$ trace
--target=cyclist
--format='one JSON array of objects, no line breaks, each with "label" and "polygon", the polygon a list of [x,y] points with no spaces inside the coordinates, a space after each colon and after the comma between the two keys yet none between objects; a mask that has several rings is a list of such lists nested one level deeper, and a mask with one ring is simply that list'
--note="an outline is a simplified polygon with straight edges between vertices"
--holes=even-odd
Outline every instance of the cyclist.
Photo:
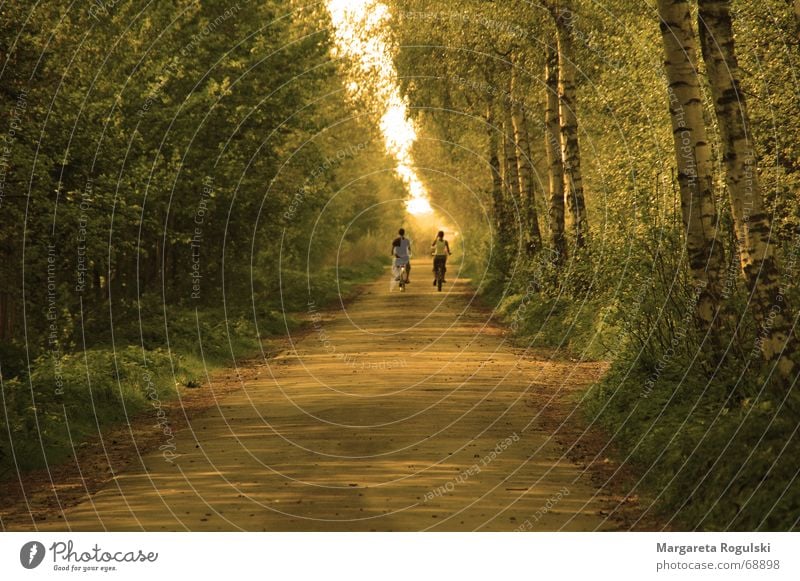
[{"label": "cyclist", "polygon": [[[437,267],[441,265],[443,275],[443,282],[447,282],[444,279],[444,275],[446,272],[446,264],[447,256],[452,254],[450,250],[448,241],[444,239],[444,232],[439,230],[437,237],[430,246],[434,249],[433,272],[436,273]],[[437,282],[435,277],[432,285],[436,286]]]},{"label": "cyclist", "polygon": [[[402,266],[406,266],[405,284],[410,283],[409,277],[411,267],[410,263],[411,251],[411,240],[405,237],[405,230],[401,227],[398,232],[399,236],[392,241],[392,256],[394,256],[394,267],[399,270]],[[399,282],[399,274],[396,278]]]}]

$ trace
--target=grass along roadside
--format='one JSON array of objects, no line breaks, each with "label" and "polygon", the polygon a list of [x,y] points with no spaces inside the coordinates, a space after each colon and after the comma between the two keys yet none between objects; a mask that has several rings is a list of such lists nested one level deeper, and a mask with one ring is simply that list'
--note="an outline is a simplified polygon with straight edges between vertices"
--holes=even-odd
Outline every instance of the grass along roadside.
[{"label": "grass along roadside", "polygon": [[562,382],[546,386],[534,384],[530,386],[532,400],[548,401],[547,406],[536,411],[539,425],[549,432],[564,450],[567,457],[583,471],[615,508],[601,515],[618,530],[658,530],[664,528],[665,520],[652,506],[654,495],[635,487],[638,477],[636,468],[623,461],[625,455],[618,444],[611,440],[612,426],[597,420],[589,412],[595,402],[595,391],[604,381],[612,365],[613,353],[620,346],[618,330],[610,322],[610,313],[599,300],[571,301],[566,298],[552,298],[539,293],[533,286],[525,289],[512,288],[504,293],[503,285],[490,280],[478,295],[481,306],[493,310],[497,321],[508,329],[507,338],[514,347],[534,358],[545,357],[553,361],[579,361],[582,366],[593,365],[594,376],[588,384]]},{"label": "grass along roadside", "polygon": [[[797,530],[800,525],[800,474],[791,451],[800,439],[796,418],[799,398],[796,388],[777,398],[769,388],[769,370],[749,370],[740,339],[722,336],[721,344],[730,346],[722,361],[714,365],[709,362],[710,348],[686,320],[690,297],[667,299],[654,291],[641,301],[597,296],[589,299],[550,298],[533,290],[515,289],[503,296],[501,285],[487,285],[483,301],[494,306],[499,320],[511,328],[510,339],[519,348],[552,348],[573,360],[604,360],[608,371],[569,405],[578,408],[582,425],[596,426],[606,434],[603,445],[589,444],[592,453],[572,456],[578,463],[604,462],[628,472],[619,490],[622,500],[637,498],[645,508],[640,516],[653,527],[681,530]],[[570,448],[575,442],[567,438],[562,443]]]},{"label": "grass along roadside", "polygon": [[130,424],[137,417],[147,417],[166,459],[174,450],[173,425],[177,409],[168,414],[169,403],[180,397],[182,401],[194,391],[200,391],[210,375],[260,356],[265,341],[285,336],[286,330],[297,330],[306,320],[308,296],[322,309],[353,294],[358,285],[373,279],[384,270],[382,262],[375,259],[352,268],[329,269],[316,274],[309,287],[304,273],[286,273],[283,284],[282,300],[262,300],[254,315],[252,306],[242,305],[235,307],[194,309],[183,305],[162,309],[151,304],[138,310],[142,316],[120,317],[115,326],[113,343],[100,332],[94,333],[86,350],[62,354],[56,358],[45,353],[34,361],[30,373],[2,379],[3,426],[0,432],[0,480],[14,480],[20,474],[69,462],[88,441]]}]

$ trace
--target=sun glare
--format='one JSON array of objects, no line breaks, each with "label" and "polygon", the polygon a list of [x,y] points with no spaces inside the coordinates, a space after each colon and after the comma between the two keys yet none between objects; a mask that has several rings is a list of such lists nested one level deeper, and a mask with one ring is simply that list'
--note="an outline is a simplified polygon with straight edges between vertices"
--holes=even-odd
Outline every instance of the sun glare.
[{"label": "sun glare", "polygon": [[416,139],[416,130],[413,123],[409,118],[407,101],[400,93],[396,71],[386,33],[390,14],[387,6],[374,0],[328,0],[327,5],[334,29],[334,38],[337,55],[349,59],[358,70],[358,78],[346,84],[350,97],[362,102],[362,95],[369,95],[378,105],[380,117],[380,128],[386,149],[396,162],[396,172],[408,191],[409,199],[406,203],[407,211],[415,216],[433,213],[426,187],[419,177],[414,166],[411,150]]},{"label": "sun glare", "polygon": [[408,212],[414,215],[420,215],[432,213],[433,209],[427,199],[422,197],[417,197],[409,200],[406,205],[407,205]]}]

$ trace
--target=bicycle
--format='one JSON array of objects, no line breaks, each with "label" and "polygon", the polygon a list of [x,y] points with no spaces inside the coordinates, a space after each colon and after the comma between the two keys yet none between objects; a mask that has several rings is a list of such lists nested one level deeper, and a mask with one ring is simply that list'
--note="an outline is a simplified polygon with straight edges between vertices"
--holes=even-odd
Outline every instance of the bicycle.
[{"label": "bicycle", "polygon": [[446,255],[434,255],[434,274],[435,272],[434,286],[437,286],[439,292],[443,291],[442,290],[442,286],[445,281],[446,261]]},{"label": "bicycle", "polygon": [[399,280],[399,284],[401,292],[405,292],[405,288],[407,283],[407,274],[406,265],[402,265],[400,269]]},{"label": "bicycle", "polygon": [[408,281],[408,276],[407,265],[403,264],[397,268],[397,272],[395,276],[395,280],[400,288],[400,292],[405,292],[405,288]]},{"label": "bicycle", "polygon": [[444,261],[440,260],[437,260],[435,266],[435,282],[439,292],[443,291],[442,290],[442,286],[444,279],[445,272]]}]

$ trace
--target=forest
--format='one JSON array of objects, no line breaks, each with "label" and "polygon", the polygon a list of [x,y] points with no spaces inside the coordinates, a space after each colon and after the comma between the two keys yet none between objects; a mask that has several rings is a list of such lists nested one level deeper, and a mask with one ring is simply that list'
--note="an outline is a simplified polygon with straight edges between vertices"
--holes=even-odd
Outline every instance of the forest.
[{"label": "forest", "polygon": [[[269,355],[264,342],[307,324],[311,305],[336,306],[358,294],[360,286],[385,275],[391,240],[404,225],[424,255],[427,208],[412,212],[407,200],[424,199],[455,236],[453,265],[518,350],[544,350],[572,362],[602,362],[608,370],[571,401],[571,415],[608,438],[601,453],[634,474],[630,490],[666,528],[682,530],[797,530],[800,525],[798,347],[800,228],[800,4],[792,0],[452,0],[360,0],[355,42],[369,47],[376,29],[387,40],[392,64],[353,59],[334,27],[337,0],[319,4],[274,0],[36,3],[13,0],[0,5],[0,131],[3,141],[0,157],[0,373],[3,413],[0,417],[0,480],[18,481],[28,472],[68,461],[81,443],[208,381],[209,373]],[[400,145],[386,136],[385,100],[399,99],[415,139]]]},{"label": "forest", "polygon": [[[128,3],[106,10],[89,2],[67,12],[60,3],[44,3],[32,11],[24,1],[2,6],[2,96],[4,147],[1,196],[0,347],[4,413],[0,441],[0,478],[14,481],[18,473],[64,462],[81,441],[177,395],[177,387],[197,385],[212,368],[233,365],[238,358],[260,353],[261,339],[297,325],[311,297],[321,303],[335,299],[337,271],[345,288],[377,273],[376,232],[401,216],[402,206],[379,205],[403,192],[390,173],[375,171],[387,162],[375,129],[347,102],[324,33],[312,27],[319,15],[282,16],[282,2],[228,4],[187,2]],[[367,220],[351,219],[365,205],[375,205]],[[315,272],[307,291],[305,271]]]},{"label": "forest", "polygon": [[[448,172],[484,194],[491,222],[478,231],[493,251],[483,290],[514,323],[523,342],[569,348],[582,357],[612,360],[611,370],[582,402],[589,417],[612,432],[611,444],[642,472],[642,485],[682,527],[793,529],[798,525],[798,472],[791,459],[798,428],[797,361],[798,177],[797,76],[800,13],[787,2],[699,1],[695,3],[659,1],[633,11],[631,2],[464,3],[462,10],[433,11],[423,2],[398,3],[399,64],[409,97],[430,140],[422,140],[418,160],[422,166],[447,164]],[[453,192],[446,205],[455,213],[464,194],[450,184],[431,187],[434,192]]]}]

